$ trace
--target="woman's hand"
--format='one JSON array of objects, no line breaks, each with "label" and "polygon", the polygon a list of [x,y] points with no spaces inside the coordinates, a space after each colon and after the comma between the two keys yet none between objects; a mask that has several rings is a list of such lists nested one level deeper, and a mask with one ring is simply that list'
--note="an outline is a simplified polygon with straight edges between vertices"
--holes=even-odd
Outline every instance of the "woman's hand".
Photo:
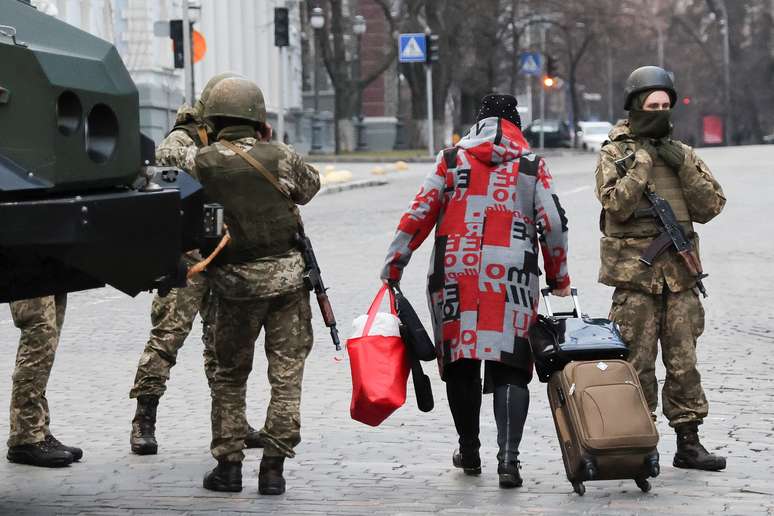
[{"label": "woman's hand", "polygon": [[571,295],[571,286],[569,285],[561,289],[556,289],[552,290],[552,294],[555,296],[560,297],[567,297]]}]

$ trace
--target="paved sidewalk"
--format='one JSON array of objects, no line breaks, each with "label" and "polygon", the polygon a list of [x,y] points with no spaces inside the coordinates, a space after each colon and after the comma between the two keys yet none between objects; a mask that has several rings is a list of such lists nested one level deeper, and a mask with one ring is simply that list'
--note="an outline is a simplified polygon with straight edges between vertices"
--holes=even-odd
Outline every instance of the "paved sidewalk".
[{"label": "paved sidewalk", "polygon": [[[53,431],[63,442],[84,447],[84,461],[61,470],[46,470],[0,462],[0,514],[186,514],[377,515],[632,514],[745,515],[774,514],[774,314],[770,285],[774,284],[774,241],[769,237],[774,181],[770,168],[774,147],[700,150],[723,185],[730,203],[718,220],[700,229],[709,296],[706,301],[707,329],[699,344],[700,365],[710,404],[710,416],[701,431],[708,448],[728,456],[728,470],[718,473],[677,470],[670,465],[675,446],[673,432],[660,419],[662,472],[645,495],[630,480],[588,483],[585,497],[575,495],[565,477],[543,384],[531,383],[532,401],[522,449],[524,488],[508,491],[497,488],[495,431],[489,395],[482,406],[483,475],[469,478],[450,466],[455,437],[443,385],[433,364],[424,364],[436,395],[436,408],[430,414],[419,413],[411,391],[406,405],[376,429],[349,419],[350,380],[346,352],[335,352],[319,316],[315,315],[315,347],[308,362],[302,409],[302,441],[296,459],[287,461],[288,493],[277,498],[257,495],[257,471],[261,450],[248,450],[244,468],[244,491],[236,494],[217,494],[201,488],[202,475],[215,464],[209,453],[209,396],[202,365],[199,321],[181,352],[159,412],[160,455],[141,457],[129,453],[129,432],[134,406],[127,396],[149,328],[150,294],[131,299],[110,288],[71,295],[60,347],[48,391]],[[316,200],[303,209],[307,231],[315,245],[343,337],[349,336],[351,320],[365,310],[379,286],[377,275],[397,221],[429,169],[426,165],[412,164],[407,172],[390,175],[388,186],[343,192]],[[557,156],[549,163],[571,223],[570,271],[589,314],[607,314],[610,290],[595,283],[598,263],[598,206],[591,189],[595,156]],[[7,436],[9,390],[18,335],[5,304],[0,309],[0,440]],[[266,360],[257,352],[248,394],[248,419],[255,427],[262,424],[267,399]],[[426,319],[423,289],[431,244],[426,241],[406,271],[402,288]]]}]

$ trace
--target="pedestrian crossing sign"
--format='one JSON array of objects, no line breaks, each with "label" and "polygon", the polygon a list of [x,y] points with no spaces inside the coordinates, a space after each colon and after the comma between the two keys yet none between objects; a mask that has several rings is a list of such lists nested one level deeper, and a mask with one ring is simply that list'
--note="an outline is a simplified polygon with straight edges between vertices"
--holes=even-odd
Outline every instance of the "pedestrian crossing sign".
[{"label": "pedestrian crossing sign", "polygon": [[426,39],[424,33],[408,33],[399,35],[399,62],[403,63],[420,62],[426,62]]},{"label": "pedestrian crossing sign", "polygon": [[519,55],[519,70],[523,75],[534,76],[539,76],[542,68],[542,55],[538,52],[526,52]]}]

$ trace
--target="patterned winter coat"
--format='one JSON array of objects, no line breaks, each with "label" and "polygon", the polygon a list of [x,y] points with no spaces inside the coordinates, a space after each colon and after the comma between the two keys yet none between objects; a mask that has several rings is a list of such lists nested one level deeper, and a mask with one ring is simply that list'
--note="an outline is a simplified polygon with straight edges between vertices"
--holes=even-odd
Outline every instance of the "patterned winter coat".
[{"label": "patterned winter coat", "polygon": [[532,153],[520,130],[509,121],[493,117],[482,120],[453,148],[439,153],[434,171],[428,176],[407,212],[403,215],[390,248],[381,278],[398,281],[412,254],[435,228],[435,245],[428,275],[428,294],[441,373],[445,364],[464,358],[502,362],[521,369],[531,378],[532,364],[527,332],[536,317],[539,295],[538,246],[540,242],[548,285],[554,288],[564,288],[571,282],[567,270],[567,219],[552,186],[552,178],[543,159]]}]

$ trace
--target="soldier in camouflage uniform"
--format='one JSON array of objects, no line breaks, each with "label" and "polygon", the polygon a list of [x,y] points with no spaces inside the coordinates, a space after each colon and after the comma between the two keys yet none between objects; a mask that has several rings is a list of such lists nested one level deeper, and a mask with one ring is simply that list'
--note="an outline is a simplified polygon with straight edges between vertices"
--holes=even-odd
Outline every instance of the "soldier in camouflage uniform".
[{"label": "soldier in camouflage uniform", "polygon": [[10,307],[14,324],[21,330],[21,334],[13,377],[10,410],[10,427],[7,458],[12,462],[47,467],[57,467],[66,466],[81,459],[83,453],[80,448],[65,446],[52,435],[49,428],[50,416],[45,393],[58,344],[66,307],[66,294],[10,302]]},{"label": "soldier in camouflage uniform", "polygon": [[[661,68],[649,66],[636,69],[627,80],[625,109],[629,110],[629,118],[611,130],[608,141],[602,147],[596,173],[596,194],[603,207],[600,224],[602,232],[600,282],[615,287],[610,318],[618,323],[630,351],[629,359],[637,371],[650,409],[654,414],[658,404],[658,385],[655,369],[659,340],[666,373],[662,394],[663,411],[677,435],[678,448],[673,463],[675,467],[715,470],[725,469],[725,459],[708,453],[699,441],[698,427],[709,412],[697,367],[696,343],[704,328],[704,312],[696,290],[696,280],[673,247],[658,256],[650,267],[640,261],[640,255],[661,232],[654,217],[635,217],[636,210],[649,207],[649,202],[642,192],[649,188],[669,202],[678,220],[698,251],[698,236],[694,231],[694,223],[706,223],[720,213],[726,202],[722,189],[707,167],[691,147],[671,138],[670,114],[676,95],[670,76]],[[635,157],[627,163],[625,171],[619,171],[614,162],[632,153]]]},{"label": "soldier in camouflage uniform", "polygon": [[[211,313],[214,309],[208,301],[210,288],[205,276],[197,275],[189,279],[186,287],[173,289],[164,297],[157,295],[153,299],[151,311],[152,328],[150,338],[140,358],[135,380],[129,398],[137,398],[137,410],[133,420],[130,441],[132,452],[142,455],[157,453],[158,446],[155,436],[156,412],[159,400],[165,391],[171,368],[175,365],[177,354],[191,330],[196,313],[201,313],[203,324],[204,362],[207,381],[211,384],[215,369],[215,358],[211,340]],[[185,104],[179,109],[174,127],[155,152],[158,165],[176,167],[191,171],[185,160],[188,154],[208,145],[211,130],[202,119],[203,105],[214,85],[226,78],[237,76],[232,73],[225,73],[213,77],[207,84],[193,109]],[[261,447],[259,433],[249,426],[245,443],[248,448]],[[193,251],[182,257],[187,268],[203,259],[197,251]]]},{"label": "soldier in camouflage uniform", "polygon": [[[217,306],[214,334],[217,368],[212,384],[212,436],[211,451],[219,464],[204,477],[204,488],[217,491],[241,491],[242,441],[245,436],[245,405],[246,383],[252,367],[255,344],[261,330],[265,329],[265,346],[271,395],[263,430],[264,451],[259,470],[259,493],[280,494],[286,490],[283,469],[285,457],[294,457],[294,448],[300,441],[300,401],[304,364],[313,342],[309,296],[302,279],[305,266],[295,241],[301,219],[296,205],[308,203],[320,188],[319,174],[287,145],[270,141],[271,135],[266,126],[266,111],[262,93],[253,82],[240,78],[229,78],[214,87],[203,112],[217,132],[217,142],[197,153],[193,171],[209,198],[224,205],[224,217],[231,239],[208,272]],[[256,130],[263,134],[263,140],[256,139]]]}]

